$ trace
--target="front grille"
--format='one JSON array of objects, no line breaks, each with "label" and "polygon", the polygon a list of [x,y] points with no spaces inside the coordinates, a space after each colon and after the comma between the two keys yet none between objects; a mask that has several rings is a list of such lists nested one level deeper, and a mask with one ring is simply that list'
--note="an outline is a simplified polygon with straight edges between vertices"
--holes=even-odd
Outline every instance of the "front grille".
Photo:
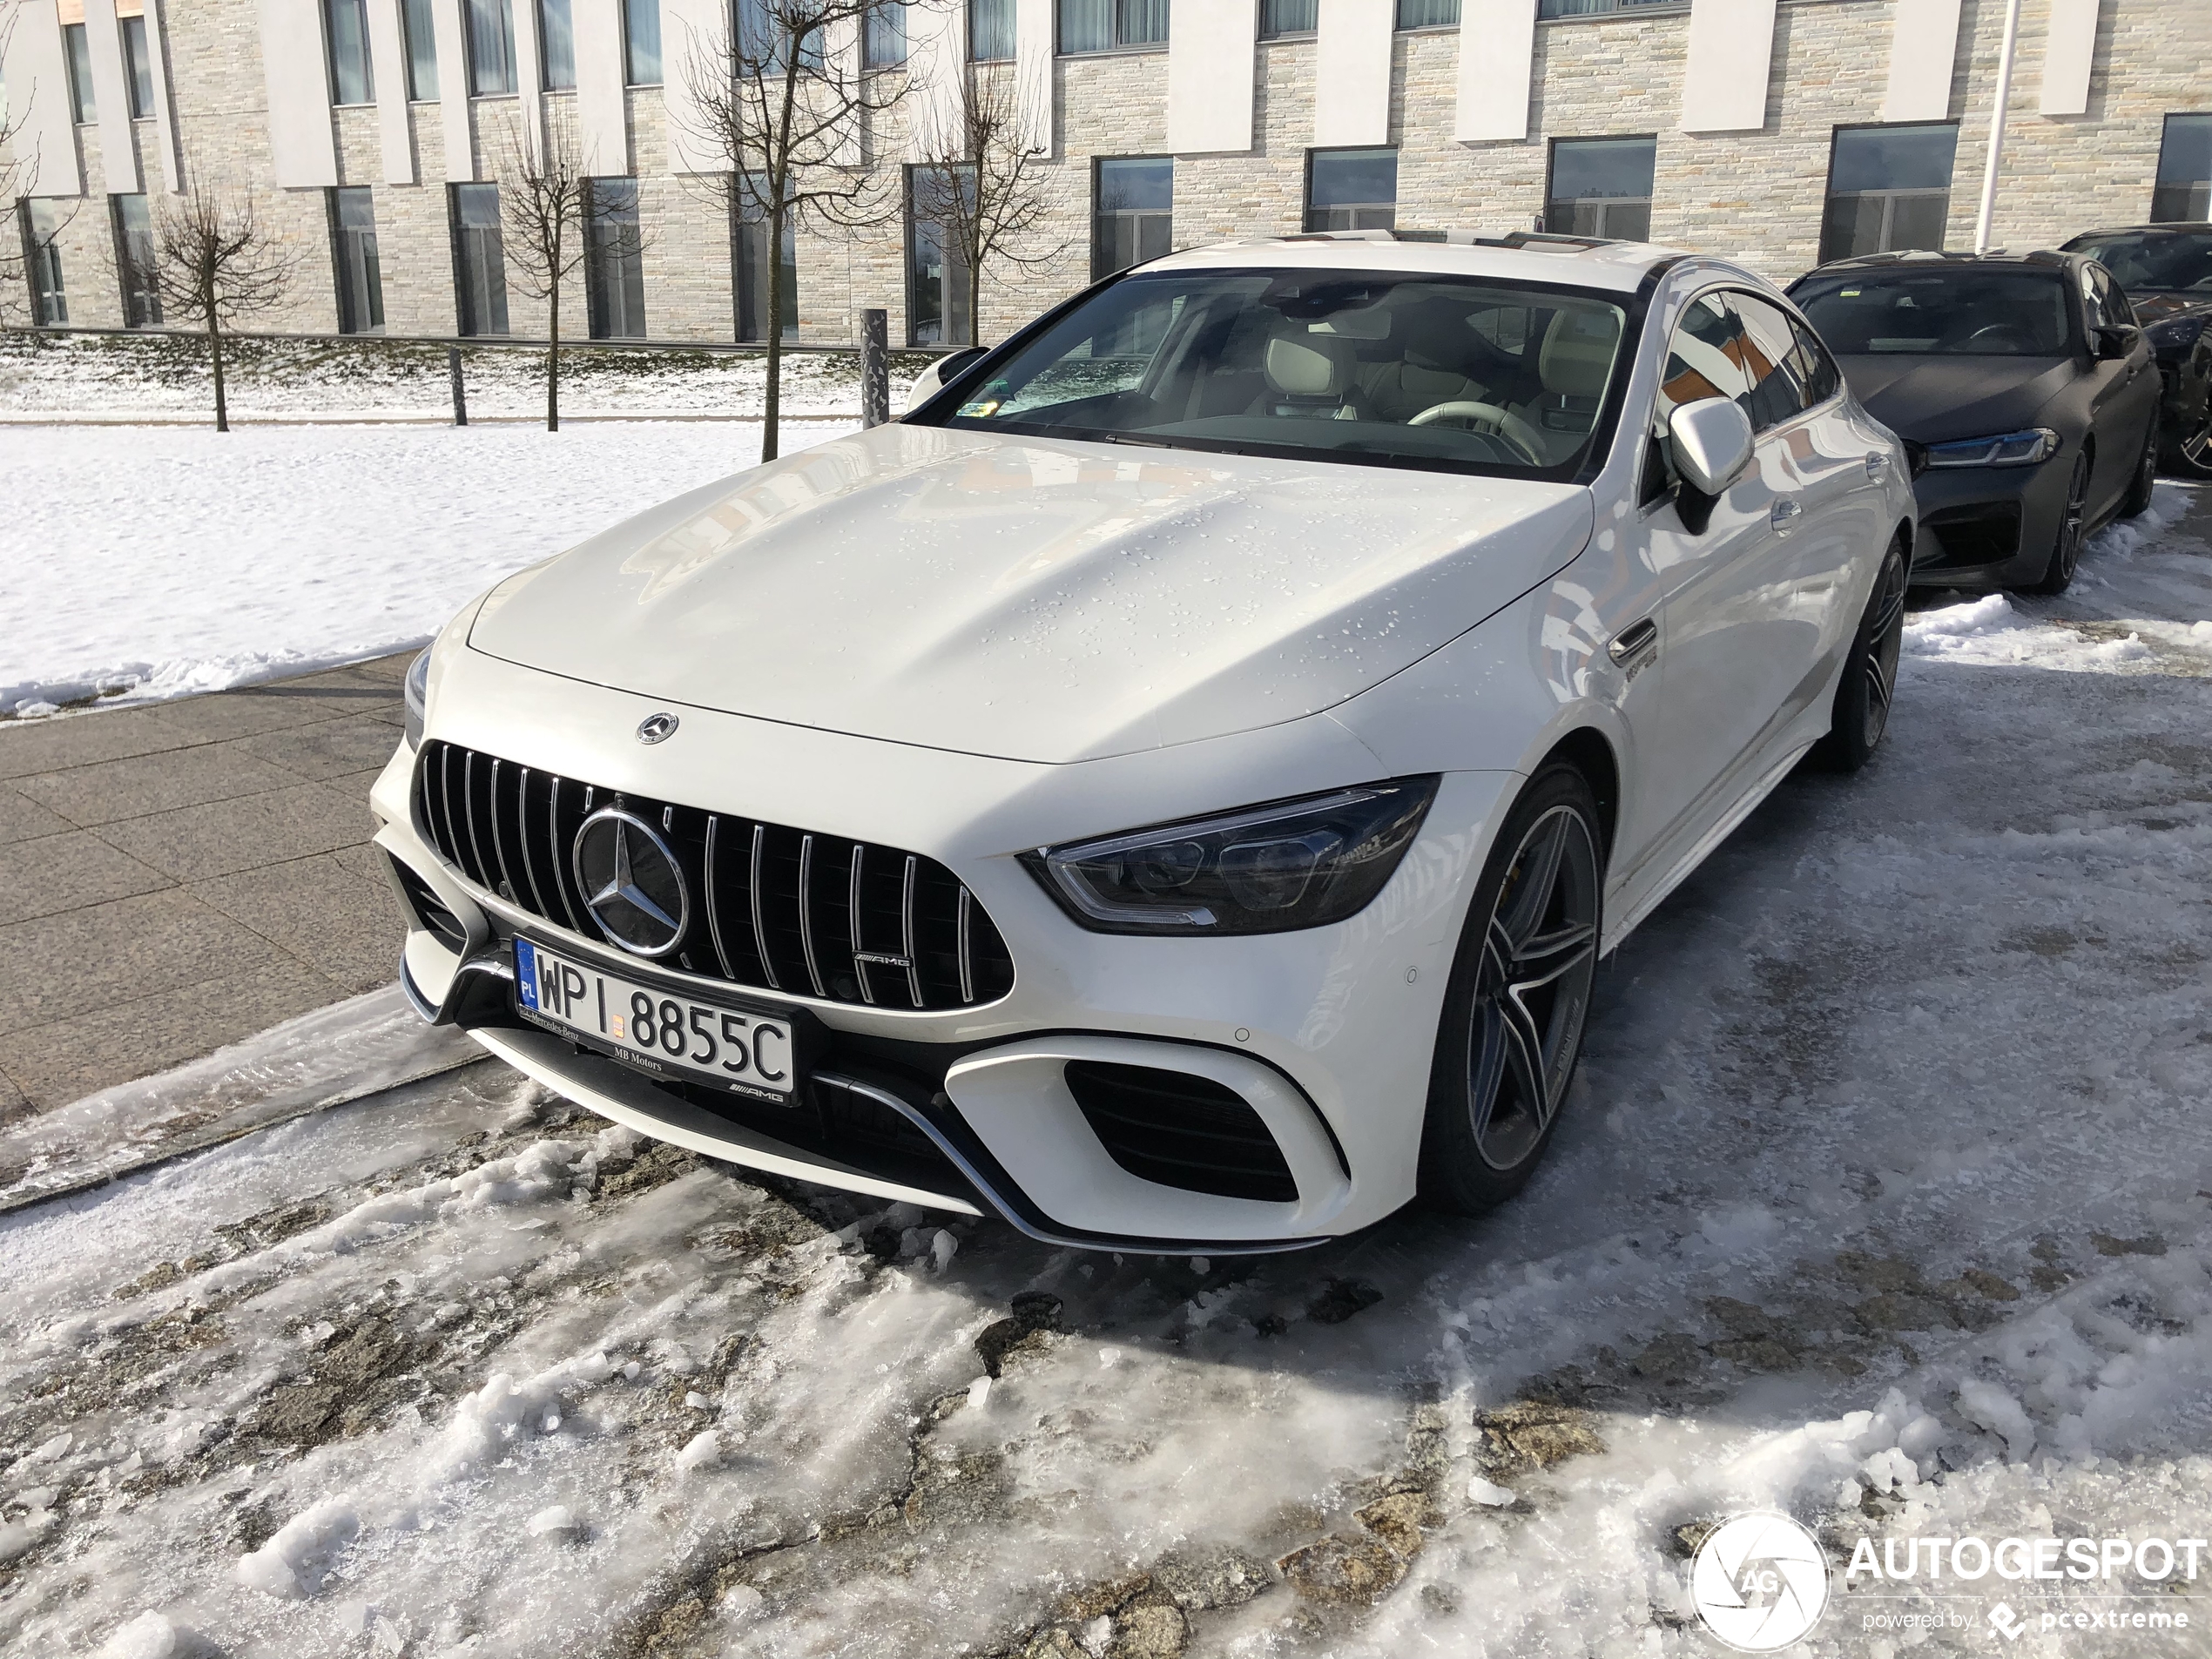
[{"label": "front grille", "polygon": [[688,892],[698,896],[674,946],[657,960],[703,977],[753,988],[904,1010],[954,1009],[993,1001],[1012,988],[1013,963],[997,928],[962,883],[941,863],[910,853],[606,790],[448,743],[426,744],[416,770],[415,807],[421,833],[467,880],[555,925],[594,941],[603,937],[577,886],[570,850],[587,816],[615,806],[657,827],[680,862]]},{"label": "front grille", "polygon": [[1279,1148],[1254,1109],[1235,1091],[1206,1077],[1163,1069],[1079,1060],[1064,1066],[1066,1086],[1112,1160],[1130,1173],[1160,1184],[1224,1197],[1278,1202],[1296,1202],[1298,1191]]}]

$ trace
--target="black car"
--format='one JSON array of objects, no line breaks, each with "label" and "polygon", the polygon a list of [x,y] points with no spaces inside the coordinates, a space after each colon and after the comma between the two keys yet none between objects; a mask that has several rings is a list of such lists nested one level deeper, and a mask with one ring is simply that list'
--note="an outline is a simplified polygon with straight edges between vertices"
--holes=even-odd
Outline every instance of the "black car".
[{"label": "black car", "polygon": [[2175,223],[2089,232],[2065,244],[2066,251],[2081,253],[2104,265],[2128,296],[2151,343],[2163,384],[2161,435],[2164,464],[2181,477],[2212,479],[2212,223]]},{"label": "black car", "polygon": [[1911,577],[1917,585],[2061,591],[2071,583],[2086,536],[2114,516],[2138,515],[2150,503],[2161,384],[2148,341],[2124,294],[2101,264],[2079,254],[2054,252],[1982,256],[1919,252],[1871,255],[1829,264],[1798,279],[1788,291],[1831,350],[1862,405],[1901,437],[1913,462],[1920,524]]}]

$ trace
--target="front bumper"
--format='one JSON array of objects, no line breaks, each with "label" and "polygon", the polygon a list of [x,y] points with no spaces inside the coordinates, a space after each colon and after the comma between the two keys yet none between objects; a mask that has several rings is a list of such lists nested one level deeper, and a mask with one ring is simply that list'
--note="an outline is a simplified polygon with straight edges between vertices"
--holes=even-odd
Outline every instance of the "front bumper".
[{"label": "front bumper", "polygon": [[1993,589],[2032,583],[2046,574],[2063,512],[2075,451],[2068,445],[2049,459],[2031,467],[1939,469],[1923,471],[1913,481],[1920,523],[1911,580],[1918,586]]},{"label": "front bumper", "polygon": [[[1062,768],[981,759],[685,710],[681,756],[650,756],[628,738],[650,707],[644,700],[458,652],[445,673],[469,685],[434,695],[430,735],[617,788],[907,848],[948,866],[990,914],[1016,966],[1011,990],[985,1005],[922,1012],[743,989],[737,1000],[771,1006],[806,1028],[811,1082],[798,1112],[656,1078],[529,1024],[515,1008],[509,941],[519,927],[703,1000],[732,1001],[731,986],[651,966],[534,915],[445,863],[413,819],[413,751],[401,747],[374,791],[381,847],[415,925],[405,942],[403,979],[416,1005],[565,1096],[644,1131],[740,1164],[954,1211],[999,1215],[1032,1237],[1101,1249],[1224,1252],[1291,1248],[1371,1224],[1413,1197],[1434,1030],[1470,876],[1515,780],[1507,773],[1448,773],[1420,839],[1378,900],[1339,926],[1244,939],[1149,939],[1088,934],[1069,921],[1013,855],[1043,842],[1373,776],[1372,755],[1260,733],[1242,740]],[[1193,1094],[1238,1100],[1290,1183],[1278,1197],[1233,1196],[1168,1181],[1126,1123],[1103,1130],[1096,1100],[1070,1083],[1069,1064],[1187,1078]],[[866,779],[857,794],[823,781]]]}]

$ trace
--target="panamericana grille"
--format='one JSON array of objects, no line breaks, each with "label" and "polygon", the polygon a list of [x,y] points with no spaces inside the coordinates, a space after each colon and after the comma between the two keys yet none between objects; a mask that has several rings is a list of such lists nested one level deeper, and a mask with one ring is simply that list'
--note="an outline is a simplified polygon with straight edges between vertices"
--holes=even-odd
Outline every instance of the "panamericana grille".
[{"label": "panamericana grille", "polygon": [[659,961],[703,977],[769,991],[906,1010],[952,1009],[994,1001],[1012,988],[1014,966],[1001,935],[981,906],[951,872],[934,860],[895,849],[617,792],[440,740],[425,745],[415,773],[415,808],[420,827],[441,856],[471,882],[552,923],[593,941],[603,938],[578,888],[570,850],[590,813],[614,805],[655,826],[679,860],[692,902],[683,935]]}]

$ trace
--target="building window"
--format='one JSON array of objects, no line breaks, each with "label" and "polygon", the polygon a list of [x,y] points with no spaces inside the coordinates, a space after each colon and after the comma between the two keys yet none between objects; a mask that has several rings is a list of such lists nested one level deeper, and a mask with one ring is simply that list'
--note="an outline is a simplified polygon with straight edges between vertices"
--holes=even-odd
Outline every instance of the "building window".
[{"label": "building window", "polygon": [[1655,171],[1656,138],[1649,137],[1553,140],[1543,226],[1549,233],[1642,242],[1649,239],[1651,197]]},{"label": "building window", "polygon": [[1685,0],[1539,0],[1537,15],[1540,20],[1592,15],[1640,9],[1649,5],[1682,5]]},{"label": "building window", "polygon": [[334,262],[337,273],[340,332],[350,334],[381,333],[384,323],[376,233],[371,189],[366,186],[334,187],[330,193]]},{"label": "building window", "polygon": [[909,343],[916,346],[969,344],[969,273],[949,226],[943,221],[942,208],[957,188],[965,198],[973,190],[969,169],[914,167],[908,169],[908,239],[907,304]]},{"label": "building window", "polygon": [[637,181],[630,176],[587,179],[585,194],[586,290],[590,335],[597,339],[643,338],[646,334]]},{"label": "building window", "polygon": [[626,78],[629,85],[661,85],[664,78],[659,0],[624,0],[624,11],[626,49]]},{"label": "building window", "polygon": [[[801,22],[809,15],[818,15],[813,8],[784,6],[774,0],[738,0],[736,23],[741,54],[758,62],[769,75],[781,76],[786,64],[792,22],[795,14]],[[811,29],[800,43],[799,58],[800,70],[819,72],[824,69],[823,28]]]},{"label": "building window", "polygon": [[516,52],[510,0],[467,0],[472,93],[476,96],[511,95],[517,91]]},{"label": "building window", "polygon": [[1317,30],[1318,0],[1261,0],[1258,30],[1261,38],[1269,39],[1314,34]]},{"label": "building window", "polygon": [[415,101],[435,101],[440,97],[433,0],[402,0],[402,24],[406,47],[408,97]]},{"label": "building window", "polygon": [[65,219],[51,201],[26,198],[20,204],[21,226],[27,270],[32,293],[34,322],[43,326],[65,325],[68,318],[62,262],[57,241]]},{"label": "building window", "polygon": [[907,0],[887,0],[871,8],[867,14],[864,41],[864,67],[871,70],[901,66],[908,60]]},{"label": "building window", "polygon": [[334,101],[340,105],[368,104],[374,100],[365,0],[326,0],[325,17],[331,90]]},{"label": "building window", "polygon": [[574,90],[576,84],[574,36],[570,0],[537,0],[543,89],[550,91]]},{"label": "building window", "polygon": [[1955,123],[1838,128],[1835,129],[1819,256],[1822,262],[1864,254],[1897,250],[1941,250],[1944,241],[1957,133]]},{"label": "building window", "polygon": [[96,122],[98,118],[86,28],[83,23],[65,25],[63,29],[73,120],[80,125]]},{"label": "building window", "polygon": [[1457,27],[1460,20],[1460,0],[1396,0],[1395,28],[1401,30],[1438,27]]},{"label": "building window", "polygon": [[1011,61],[1015,56],[1015,0],[968,0],[968,57],[974,62]]},{"label": "building window", "polygon": [[1093,278],[1097,280],[1171,251],[1171,211],[1174,160],[1164,158],[1101,158],[1096,165],[1095,188]]},{"label": "building window", "polygon": [[1058,51],[1071,54],[1165,44],[1169,32],[1169,0],[1057,0]]},{"label": "building window", "polygon": [[157,277],[156,252],[146,196],[140,193],[111,195],[117,266],[120,280],[125,326],[133,328],[158,327],[163,320]]},{"label": "building window", "polygon": [[2212,218],[2212,114],[2170,114],[2166,118],[2150,217],[2153,222],[2202,221]]},{"label": "building window", "polygon": [[509,326],[498,186],[495,184],[463,184],[452,186],[458,328],[462,335],[506,334]]},{"label": "building window", "polygon": [[140,15],[118,18],[129,84],[131,113],[134,119],[151,118],[154,114],[154,76],[145,17]]},{"label": "building window", "polygon": [[1343,230],[1394,228],[1398,152],[1392,148],[1314,151],[1309,153],[1304,229],[1308,233]]},{"label": "building window", "polygon": [[[772,273],[769,253],[770,227],[765,217],[748,206],[742,192],[733,192],[732,228],[733,264],[737,273],[736,338],[742,341],[764,341],[768,336],[769,289]],[[780,332],[786,341],[797,338],[799,331],[794,225],[787,214],[778,258],[773,262],[772,276],[781,291],[779,296]]]}]

